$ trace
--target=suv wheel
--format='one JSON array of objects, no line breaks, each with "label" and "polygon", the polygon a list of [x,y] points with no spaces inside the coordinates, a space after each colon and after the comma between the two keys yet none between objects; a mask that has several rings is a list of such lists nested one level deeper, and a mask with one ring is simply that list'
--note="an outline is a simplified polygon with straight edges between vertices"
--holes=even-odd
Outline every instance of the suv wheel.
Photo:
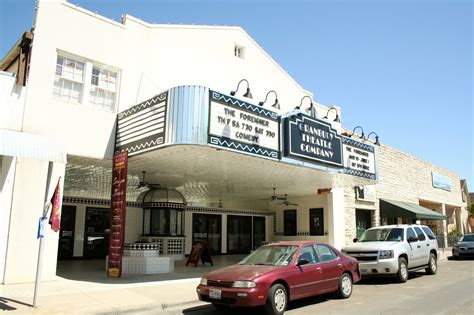
[{"label": "suv wheel", "polygon": [[406,258],[400,257],[398,261],[399,261],[398,265],[399,265],[397,276],[398,281],[401,283],[405,283],[408,279],[408,270]]},{"label": "suv wheel", "polygon": [[425,270],[429,275],[433,275],[437,273],[437,261],[436,256],[432,253],[430,253],[429,265],[428,266]]}]

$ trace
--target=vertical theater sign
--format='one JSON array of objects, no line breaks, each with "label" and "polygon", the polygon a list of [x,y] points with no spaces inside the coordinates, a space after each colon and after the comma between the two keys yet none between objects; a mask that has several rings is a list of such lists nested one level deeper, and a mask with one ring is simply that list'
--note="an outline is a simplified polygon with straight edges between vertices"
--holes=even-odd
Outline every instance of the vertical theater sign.
[{"label": "vertical theater sign", "polygon": [[120,277],[122,272],[122,262],[123,248],[125,229],[126,194],[127,178],[128,152],[122,152],[115,155],[113,159],[112,180],[112,195],[110,217],[110,232],[108,258],[107,275],[111,277]]}]

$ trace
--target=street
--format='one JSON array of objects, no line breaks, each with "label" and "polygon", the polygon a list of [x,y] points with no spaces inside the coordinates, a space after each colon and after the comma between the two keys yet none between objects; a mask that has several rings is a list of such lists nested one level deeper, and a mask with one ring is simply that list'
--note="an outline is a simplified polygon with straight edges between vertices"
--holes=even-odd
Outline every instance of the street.
[{"label": "street", "polygon": [[[437,275],[429,276],[423,271],[411,273],[408,282],[403,284],[396,283],[390,278],[368,278],[355,285],[352,296],[348,299],[340,300],[329,294],[291,302],[285,314],[397,314],[471,314],[474,307],[474,260],[452,261],[443,260],[438,263],[439,269]],[[246,309],[242,308],[236,308],[224,311],[215,310],[212,305],[200,303],[195,305],[189,305],[179,309],[165,309],[165,314],[181,314],[196,315],[201,314],[214,315],[221,314],[232,315],[242,314],[255,315],[264,313],[263,308]]]}]

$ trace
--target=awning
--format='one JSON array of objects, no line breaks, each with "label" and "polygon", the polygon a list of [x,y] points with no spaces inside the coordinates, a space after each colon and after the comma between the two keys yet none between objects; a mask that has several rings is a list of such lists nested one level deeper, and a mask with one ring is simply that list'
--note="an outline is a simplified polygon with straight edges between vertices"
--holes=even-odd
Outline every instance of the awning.
[{"label": "awning", "polygon": [[0,155],[35,159],[62,163],[66,164],[67,160],[66,154],[59,145],[48,139],[42,136],[16,131],[4,129],[0,129]]},{"label": "awning", "polygon": [[448,218],[446,216],[432,210],[413,203],[398,201],[384,199],[380,199],[380,209],[381,217],[388,218],[408,218],[420,220],[422,219],[431,220],[445,220]]}]

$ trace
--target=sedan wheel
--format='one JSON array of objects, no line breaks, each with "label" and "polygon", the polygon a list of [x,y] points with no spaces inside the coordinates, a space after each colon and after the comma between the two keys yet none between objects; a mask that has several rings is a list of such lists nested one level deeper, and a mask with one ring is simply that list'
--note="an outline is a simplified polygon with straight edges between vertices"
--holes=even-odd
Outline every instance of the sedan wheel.
[{"label": "sedan wheel", "polygon": [[339,287],[337,292],[339,297],[342,298],[348,298],[351,296],[352,292],[352,279],[349,274],[345,273],[341,276],[341,277],[339,281]]},{"label": "sedan wheel", "polygon": [[286,309],[287,305],[287,295],[286,290],[284,286],[280,284],[275,284],[270,288],[265,306],[266,312],[272,315],[278,315],[283,314]]}]

